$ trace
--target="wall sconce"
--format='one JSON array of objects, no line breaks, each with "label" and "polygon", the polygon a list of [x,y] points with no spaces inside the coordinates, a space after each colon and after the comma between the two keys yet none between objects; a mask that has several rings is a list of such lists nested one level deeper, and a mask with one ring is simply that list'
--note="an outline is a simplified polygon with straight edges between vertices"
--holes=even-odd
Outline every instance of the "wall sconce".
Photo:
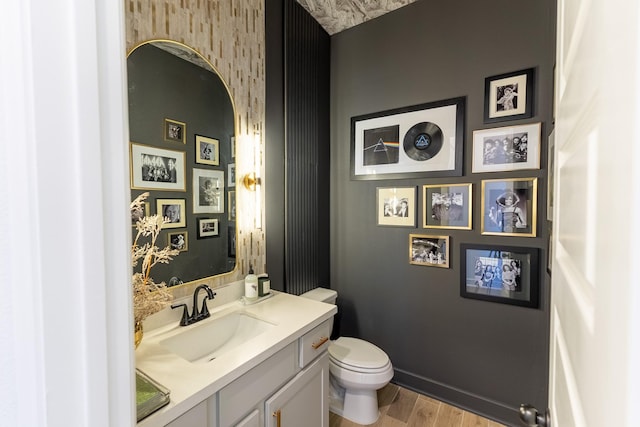
[{"label": "wall sconce", "polygon": [[241,175],[240,182],[247,191],[242,195],[244,216],[244,227],[248,229],[262,229],[262,181],[260,176],[262,171],[262,157],[261,136],[259,132],[254,132],[253,136],[245,135],[243,144],[244,152],[243,159],[247,159],[243,162],[243,168],[246,173]]},{"label": "wall sconce", "polygon": [[256,191],[256,187],[261,185],[261,181],[260,177],[257,177],[255,172],[250,172],[252,173],[249,173],[244,176],[242,181],[245,188],[250,191]]}]

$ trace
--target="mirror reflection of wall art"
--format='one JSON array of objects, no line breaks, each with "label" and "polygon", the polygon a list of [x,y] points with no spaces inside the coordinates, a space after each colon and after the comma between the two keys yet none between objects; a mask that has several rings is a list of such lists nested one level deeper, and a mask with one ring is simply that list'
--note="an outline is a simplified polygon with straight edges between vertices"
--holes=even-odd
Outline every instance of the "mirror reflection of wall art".
[{"label": "mirror reflection of wall art", "polygon": [[199,239],[210,238],[214,237],[219,236],[219,220],[215,218],[198,218],[198,231],[197,238]]},{"label": "mirror reflection of wall art", "polygon": [[171,228],[177,228],[186,227],[186,216],[185,199],[156,199],[156,212],[168,221],[163,225],[162,229]]},{"label": "mirror reflection of wall art", "polygon": [[538,307],[539,296],[538,265],[538,248],[467,244],[461,245],[461,273],[460,292],[462,297],[535,308]]},{"label": "mirror reflection of wall art", "polygon": [[236,192],[234,191],[229,191],[228,194],[228,219],[232,221],[236,221]]},{"label": "mirror reflection of wall art", "polygon": [[489,123],[510,120],[531,118],[533,113],[534,83],[534,68],[508,73],[485,78],[485,91],[484,122]]},{"label": "mirror reflection of wall art", "polygon": [[416,187],[377,187],[377,224],[381,226],[388,226],[411,227],[415,228],[416,224],[416,213],[417,209],[416,196]]},{"label": "mirror reflection of wall art", "polygon": [[236,171],[235,167],[235,163],[230,163],[228,166],[228,181],[227,183],[228,187],[235,187],[236,176],[235,171]]},{"label": "mirror reflection of wall art", "polygon": [[186,191],[185,172],[185,152],[181,151],[168,150],[135,143],[131,143],[131,155],[130,159],[131,174],[131,188],[134,189],[176,191]]},{"label": "mirror reflection of wall art", "polygon": [[187,231],[181,231],[183,232],[168,233],[168,245],[173,249],[179,250],[180,252],[187,251],[188,247],[188,235]]},{"label": "mirror reflection of wall art", "polygon": [[523,178],[519,179],[482,180],[482,228],[481,233],[487,235],[497,235],[527,237],[535,237],[537,224],[537,178]]},{"label": "mirror reflection of wall art", "polygon": [[423,185],[423,228],[437,228],[460,229],[470,230],[472,227],[472,183],[460,184]]},{"label": "mirror reflection of wall art", "polygon": [[148,202],[143,202],[141,209],[137,210],[132,210],[131,215],[132,223],[132,227],[136,227],[136,223],[141,219],[146,216],[150,216],[150,203]]},{"label": "mirror reflection of wall art", "polygon": [[473,131],[473,156],[472,173],[509,171],[540,168],[540,152],[541,122],[532,124],[479,130]]},{"label": "mirror reflection of wall art", "polygon": [[446,268],[449,268],[449,236],[438,236],[411,234],[409,236],[409,264]]},{"label": "mirror reflection of wall art", "polygon": [[193,168],[193,213],[224,213],[224,191],[225,187],[224,180],[224,171],[212,170],[199,169]]},{"label": "mirror reflection of wall art", "polygon": [[228,257],[231,258],[235,258],[236,256],[236,227],[234,226],[229,226],[227,230],[227,239]]},{"label": "mirror reflection of wall art", "polygon": [[196,163],[218,166],[220,164],[219,147],[219,140],[199,135],[195,135],[195,143]]},{"label": "mirror reflection of wall art", "polygon": [[164,139],[165,141],[186,143],[186,124],[172,119],[165,118],[164,123]]}]

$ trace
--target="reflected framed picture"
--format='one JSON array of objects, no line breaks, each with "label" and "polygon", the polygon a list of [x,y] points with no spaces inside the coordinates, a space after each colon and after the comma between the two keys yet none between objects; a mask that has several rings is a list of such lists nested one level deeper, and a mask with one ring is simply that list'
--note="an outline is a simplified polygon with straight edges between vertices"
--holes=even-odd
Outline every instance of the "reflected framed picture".
[{"label": "reflected framed picture", "polygon": [[130,143],[130,164],[131,188],[145,190],[186,191],[186,180],[185,151],[168,150],[142,144]]},{"label": "reflected framed picture", "polygon": [[377,205],[377,225],[382,226],[411,227],[416,228],[416,222],[417,203],[416,192],[416,187],[378,187],[376,195]]},{"label": "reflected framed picture", "polygon": [[464,133],[466,97],[449,99],[358,116],[351,118],[351,180],[402,179],[420,177],[462,176],[462,154]]},{"label": "reflected framed picture", "polygon": [[164,120],[164,139],[165,141],[186,143],[186,123],[166,118]]},{"label": "reflected framed picture", "polygon": [[230,225],[227,229],[227,239],[228,257],[231,258],[235,258],[236,256],[236,227],[232,225]]},{"label": "reflected framed picture", "polygon": [[183,252],[188,250],[188,235],[187,231],[181,231],[183,232],[168,233],[167,237],[168,239],[168,245],[172,249],[176,249]]},{"label": "reflected framed picture", "polygon": [[227,184],[229,188],[235,187],[236,177],[235,170],[235,163],[228,164],[227,181],[228,179]]},{"label": "reflected framed picture", "polygon": [[166,222],[162,227],[163,229],[172,228],[177,228],[186,227],[186,216],[185,199],[156,199],[156,212],[164,218]]},{"label": "reflected framed picture", "polygon": [[540,168],[540,155],[541,123],[529,124],[473,131],[473,144],[472,173],[510,171]]},{"label": "reflected framed picture", "polygon": [[473,185],[470,183],[456,184],[423,185],[423,228],[433,228],[470,230],[472,227],[472,189]]},{"label": "reflected framed picture", "polygon": [[533,114],[534,88],[535,68],[531,68],[492,76],[485,79],[484,122],[489,123],[512,120],[531,118]]},{"label": "reflected framed picture", "polygon": [[220,161],[219,157],[219,140],[217,139],[207,137],[200,135],[195,135],[195,143],[196,163],[210,165],[218,166]]},{"label": "reflected framed picture", "polygon": [[203,239],[215,237],[219,236],[219,220],[216,218],[198,218],[197,220],[198,228],[197,239]]},{"label": "reflected framed picture", "polygon": [[516,178],[512,179],[482,180],[482,198],[481,203],[482,209],[481,234],[526,237],[536,237],[538,211],[537,210],[537,178]]},{"label": "reflected framed picture", "polygon": [[415,234],[409,234],[409,264],[445,268],[449,268],[449,236],[438,236]]},{"label": "reflected framed picture", "polygon": [[132,227],[136,227],[136,223],[141,219],[146,216],[150,216],[150,203],[148,202],[143,202],[142,209],[134,211],[131,212]]},{"label": "reflected framed picture", "polygon": [[224,172],[217,170],[201,169],[193,168],[193,213],[224,213],[224,191],[225,187],[224,180]]},{"label": "reflected framed picture", "polygon": [[546,215],[548,221],[553,221],[554,194],[555,158],[555,129],[550,134],[548,138],[547,177],[547,206]]},{"label": "reflected framed picture", "polygon": [[539,248],[517,247],[496,245],[466,244],[460,244],[461,252],[461,272],[460,293],[462,297],[533,308],[537,308],[539,304]]},{"label": "reflected framed picture", "polygon": [[229,191],[228,194],[228,218],[231,222],[236,220],[236,192],[234,191]]}]

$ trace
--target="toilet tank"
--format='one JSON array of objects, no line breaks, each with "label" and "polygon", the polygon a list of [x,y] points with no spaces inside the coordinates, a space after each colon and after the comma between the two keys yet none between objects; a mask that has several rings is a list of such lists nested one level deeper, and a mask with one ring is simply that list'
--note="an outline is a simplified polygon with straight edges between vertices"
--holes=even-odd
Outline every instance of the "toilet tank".
[{"label": "toilet tank", "polygon": [[337,292],[333,290],[319,287],[312,290],[304,293],[299,296],[313,300],[327,303],[335,305],[337,297]]}]

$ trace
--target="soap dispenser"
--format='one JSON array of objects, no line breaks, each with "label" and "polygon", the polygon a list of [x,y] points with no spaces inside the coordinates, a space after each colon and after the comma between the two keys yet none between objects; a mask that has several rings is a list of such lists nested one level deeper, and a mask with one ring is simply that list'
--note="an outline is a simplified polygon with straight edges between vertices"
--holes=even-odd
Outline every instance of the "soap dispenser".
[{"label": "soap dispenser", "polygon": [[258,279],[253,270],[251,265],[249,271],[247,275],[244,280],[245,288],[245,299],[251,301],[257,299],[258,295]]}]

